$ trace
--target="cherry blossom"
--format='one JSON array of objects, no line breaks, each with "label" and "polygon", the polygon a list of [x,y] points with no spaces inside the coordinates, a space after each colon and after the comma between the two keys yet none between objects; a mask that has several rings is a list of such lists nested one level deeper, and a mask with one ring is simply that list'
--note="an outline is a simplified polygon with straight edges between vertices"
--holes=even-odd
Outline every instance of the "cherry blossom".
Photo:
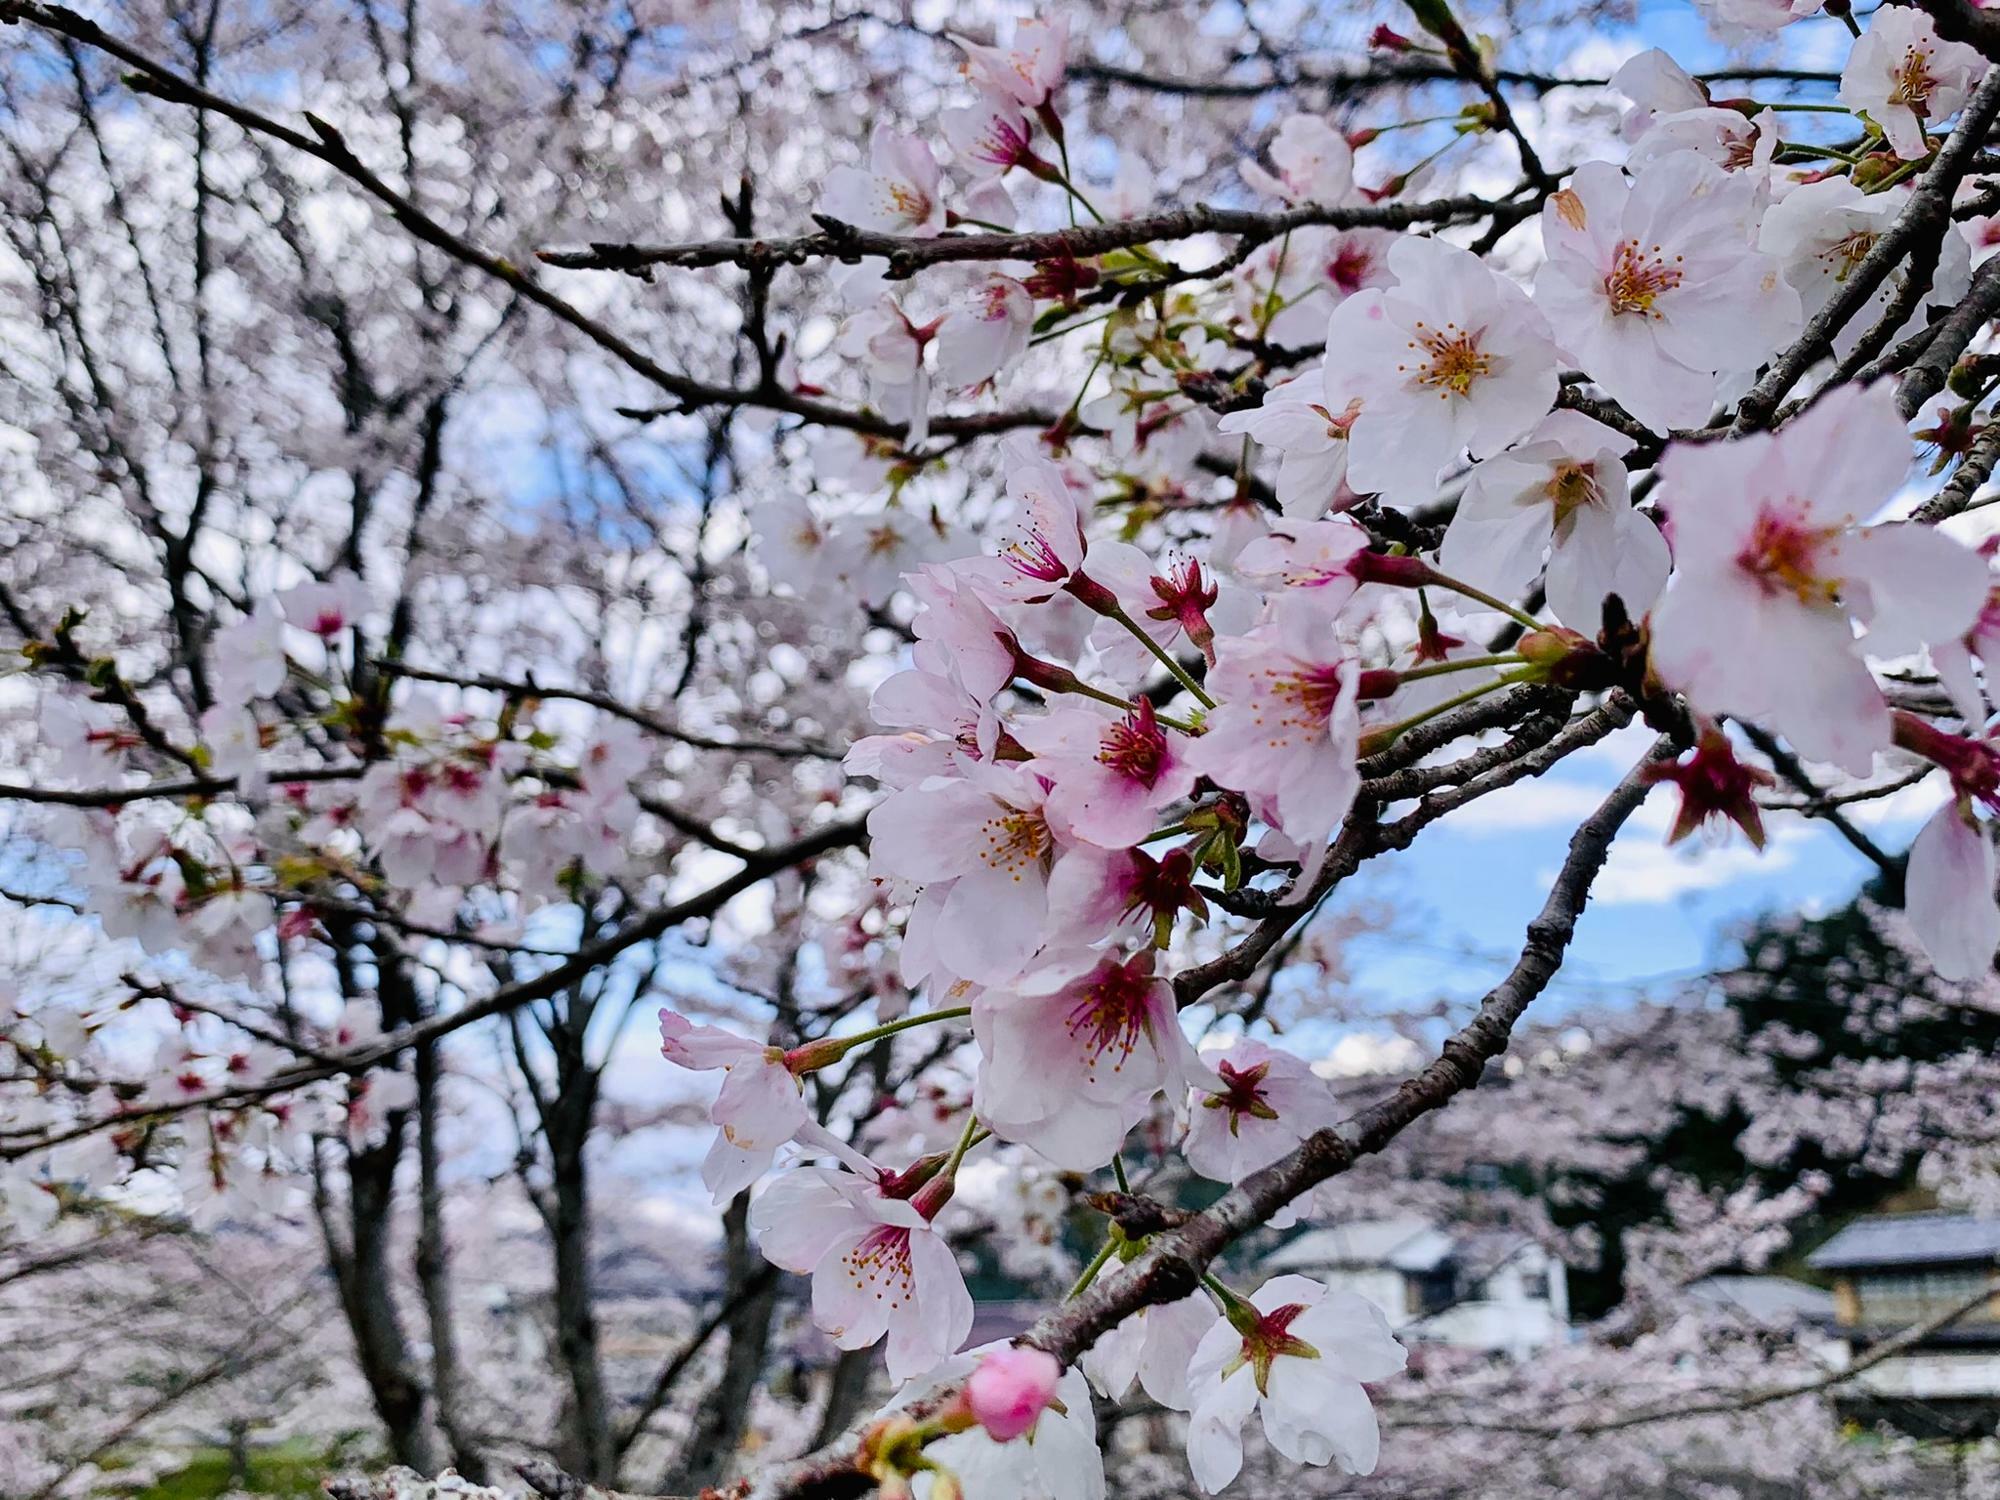
[{"label": "cherry blossom", "polygon": [[[1869,194],[1846,178],[1829,178],[1797,186],[1768,210],[1759,233],[1759,247],[1783,264],[1786,278],[1801,296],[1806,317],[1814,317],[1824,308],[1910,201],[1911,188],[1892,188]],[[1970,248],[1963,234],[1949,226],[1940,239],[1937,265],[1897,337],[1903,337],[1926,321],[1926,308],[1954,306],[1970,283]],[[1906,272],[1900,269],[1886,277],[1855,318],[1843,327],[1832,342],[1836,354],[1844,356],[1858,343],[1865,330],[1881,319],[1901,294]]]},{"label": "cherry blossom", "polygon": [[1677,152],[1694,152],[1726,172],[1741,175],[1761,188],[1769,181],[1781,136],[1774,112],[1767,110],[1748,117],[1734,108],[1702,107],[1655,117],[1650,127],[1634,142],[1626,163],[1635,173]]},{"label": "cherry blossom", "polygon": [[1698,8],[1714,22],[1723,35],[1730,38],[1747,37],[1779,30],[1797,21],[1821,13],[1825,0],[1700,0]]},{"label": "cherry blossom", "polygon": [[[1103,1335],[1083,1357],[1082,1366],[1093,1384],[1108,1400],[1123,1400],[1136,1380],[1148,1398],[1171,1410],[1186,1411],[1191,1407],[1189,1372],[1194,1352],[1208,1332],[1217,1324],[1218,1316],[1207,1294],[1199,1291],[1184,1298],[1143,1308]],[[1120,1272],[1108,1268],[1103,1274],[1114,1279]]]},{"label": "cherry blossom", "polygon": [[373,593],[354,572],[341,568],[323,580],[312,580],[280,592],[276,598],[288,623],[330,641],[357,625],[375,605]]},{"label": "cherry blossom", "polygon": [[1027,347],[1034,318],[1033,301],[1026,287],[1013,277],[993,272],[970,283],[942,318],[937,337],[937,378],[948,387],[975,387],[1014,363]]},{"label": "cherry blossom", "polygon": [[794,1137],[809,1118],[798,1081],[787,1065],[784,1049],[755,1043],[726,1030],[692,1023],[669,1009],[659,1013],[663,1056],[679,1066],[697,1071],[723,1070],[724,1084],[710,1108],[710,1119],[719,1129],[701,1169],[703,1181],[718,1203],[726,1201],[768,1171],[779,1148]]},{"label": "cherry blossom", "polygon": [[1715,399],[1717,373],[1754,367],[1801,324],[1798,299],[1778,274],[1775,263],[1750,248],[1756,213],[1756,185],[1747,178],[1730,176],[1695,152],[1679,150],[1650,163],[1631,178],[1604,162],[1585,162],[1543,209],[1542,228],[1547,259],[1536,276],[1535,297],[1565,348],[1605,390],[1647,425],[1661,432],[1704,422]]},{"label": "cherry blossom", "polygon": [[1268,390],[1259,407],[1226,415],[1217,425],[1224,434],[1242,433],[1283,455],[1276,486],[1280,508],[1287,517],[1304,520],[1349,507],[1359,498],[1347,485],[1349,435],[1362,407],[1357,397],[1344,400],[1329,395],[1323,369],[1318,367]]},{"label": "cherry blossom", "polygon": [[900,1196],[904,1186],[885,1172],[873,1184],[854,1172],[803,1166],[780,1175],[751,1204],[751,1224],[765,1258],[786,1269],[812,1277],[812,1320],[844,1349],[862,1348],[884,1339],[890,1378],[901,1381],[926,1373],[959,1349],[970,1331],[974,1306],[953,1251],[931,1222],[944,1198],[934,1188]]},{"label": "cherry blossom", "polygon": [[1002,983],[1026,969],[1042,943],[1048,918],[1048,880],[1060,851],[1047,811],[1048,790],[1039,777],[1015,765],[963,765],[957,777],[932,777],[889,796],[868,815],[875,873],[922,887],[923,896],[911,918],[904,949],[905,979],[914,983],[942,963],[950,974],[984,983]]},{"label": "cherry blossom", "polygon": [[1148,836],[1159,823],[1159,810],[1189,795],[1197,778],[1186,737],[1161,725],[1150,701],[1142,699],[1134,712],[1111,717],[1084,709],[1062,710],[1016,730],[1021,742],[1034,754],[1033,768],[1052,785],[1045,806],[1045,814],[1075,839],[1109,848],[1129,847]]},{"label": "cherry blossom", "polygon": [[1293,113],[1282,120],[1268,149],[1275,174],[1254,161],[1244,161],[1238,169],[1247,184],[1257,190],[1288,201],[1337,204],[1349,198],[1354,184],[1354,155],[1344,136],[1321,117]]},{"label": "cherry blossom", "polygon": [[2000,941],[2000,904],[1995,904],[1996,862],[1990,833],[1958,798],[1953,798],[1926,822],[1909,848],[1906,876],[1906,898],[1912,926],[1940,976],[1953,980],[1969,979],[1990,969]]},{"label": "cherry blossom", "polygon": [[988,1352],[965,1384],[967,1406],[983,1431],[996,1443],[1010,1442],[1032,1430],[1055,1396],[1062,1371],[1060,1363],[1040,1349],[1009,1347]]},{"label": "cherry blossom", "polygon": [[979,87],[995,95],[1010,97],[1026,109],[1041,109],[1065,77],[1069,39],[1069,19],[1059,16],[1051,20],[1027,19],[1016,24],[1010,42],[1003,47],[960,41],[966,55],[966,72]]},{"label": "cherry blossom", "polygon": [[1474,466],[1439,553],[1443,571],[1501,596],[1517,596],[1533,581],[1546,551],[1548,605],[1565,624],[1591,637],[1600,629],[1604,598],[1617,593],[1631,618],[1642,616],[1665,585],[1669,571],[1668,547],[1655,524],[1632,509],[1623,459],[1633,440],[1580,413],[1557,410],[1544,419],[1520,444]]},{"label": "cherry blossom", "polygon": [[975,1112],[1002,1138],[1027,1144],[1066,1170],[1089,1170],[1108,1162],[1155,1094],[1165,1090],[1178,1099],[1190,1080],[1210,1076],[1180,1028],[1169,983],[1154,974],[1150,953],[1129,959],[1083,954],[1052,961],[1010,987],[985,991],[974,999],[973,1023],[981,1054],[975,1098]]},{"label": "cherry blossom", "polygon": [[[941,1500],[948,1493],[969,1497],[1006,1496],[1029,1500],[1104,1500],[1107,1486],[1088,1384],[1082,1374],[1073,1369],[1064,1371],[1054,1385],[1053,1398],[1023,1436],[1001,1441],[977,1424],[948,1433],[923,1450],[933,1468],[921,1469],[909,1478],[910,1492],[919,1500]],[[977,1379],[979,1366],[1005,1353],[1003,1346],[988,1345],[943,1363],[926,1380],[910,1384],[898,1393],[888,1412],[923,1401],[956,1379]]]},{"label": "cherry blossom", "polygon": [[1867,112],[1900,158],[1917,161],[1928,154],[1926,131],[1958,112],[1986,69],[1986,62],[1973,47],[1941,39],[1929,14],[1908,5],[1882,5],[1871,15],[1867,28],[1850,53],[1841,75],[1839,100],[1851,109]]},{"label": "cherry blossom", "polygon": [[1853,622],[1867,627],[1866,648],[1889,656],[1965,635],[1987,598],[1986,570],[1978,555],[1927,527],[1858,524],[1889,501],[1907,476],[1910,451],[1903,423],[1886,388],[1842,387],[1773,435],[1757,435],[1726,443],[1674,446],[1664,459],[1661,501],[1670,523],[1676,574],[1653,616],[1652,656],[1657,671],[1705,712],[1739,714],[1768,723],[1806,756],[1863,775],[1889,740],[1889,711],[1856,646]]},{"label": "cherry blossom", "polygon": [[1611,76],[1611,86],[1631,101],[1633,107],[1623,117],[1622,130],[1627,139],[1636,142],[1649,132],[1660,118],[1707,108],[1711,102],[1709,91],[1664,50],[1655,47],[1637,53],[1623,62]]},{"label": "cherry blossom", "polygon": [[1220,1089],[1196,1088],[1190,1105],[1188,1133],[1182,1148],[1189,1165],[1201,1175],[1232,1184],[1289,1151],[1308,1135],[1337,1123],[1340,1115],[1331,1091],[1299,1056],[1244,1038],[1222,1052],[1203,1056],[1220,1081]]},{"label": "cherry blossom", "polygon": [[1195,1479],[1205,1493],[1219,1493],[1238,1475],[1242,1460],[1240,1427],[1254,1408],[1261,1416],[1267,1441],[1282,1456],[1302,1464],[1336,1464],[1345,1473],[1366,1474],[1374,1471],[1379,1449],[1378,1427],[1364,1382],[1383,1380],[1401,1370],[1408,1358],[1379,1309],[1355,1292],[1337,1291],[1303,1276],[1279,1276],[1230,1309],[1197,1346],[1188,1374],[1192,1407],[1187,1439],[1188,1458]]},{"label": "cherry blossom", "polygon": [[1439,470],[1469,447],[1474,457],[1485,457],[1518,437],[1550,409],[1556,392],[1557,354],[1544,318],[1524,292],[1468,252],[1437,240],[1404,235],[1388,252],[1395,288],[1363,290],[1339,305],[1329,321],[1324,376],[1327,391],[1346,391],[1363,404],[1349,432],[1348,482],[1360,493],[1378,492],[1397,502],[1430,500]]},{"label": "cherry blossom", "polygon": [[1359,732],[1358,696],[1360,664],[1335,636],[1331,624],[1310,601],[1296,600],[1274,608],[1271,619],[1244,636],[1217,642],[1217,664],[1207,683],[1218,704],[1190,753],[1196,768],[1223,786],[1245,792],[1294,844],[1307,852],[1307,871],[1316,870],[1330,836],[1349,810],[1360,784],[1356,761]]},{"label": "cherry blossom", "polygon": [[842,164],[828,172],[821,201],[823,212],[866,230],[924,235],[937,234],[945,224],[941,190],[941,174],[929,144],[919,136],[898,132],[886,124],[876,126],[871,138],[868,169]]}]

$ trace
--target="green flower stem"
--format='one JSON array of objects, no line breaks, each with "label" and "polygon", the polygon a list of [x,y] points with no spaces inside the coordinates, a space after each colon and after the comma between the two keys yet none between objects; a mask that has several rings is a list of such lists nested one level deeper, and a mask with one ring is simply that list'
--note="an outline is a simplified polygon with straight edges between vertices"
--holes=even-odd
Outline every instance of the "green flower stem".
[{"label": "green flower stem", "polygon": [[1404,683],[1469,670],[1524,665],[1524,658],[1514,652],[1449,660],[1398,672],[1398,676]]},{"label": "green flower stem", "polygon": [[1190,692],[1205,709],[1213,709],[1215,702],[1173,656],[1133,619],[1123,607],[1119,606],[1108,616],[1124,627],[1148,649],[1186,690]]},{"label": "green flower stem", "polygon": [[828,1054],[824,1061],[816,1062],[810,1071],[833,1064],[853,1050],[897,1033],[937,1022],[970,1017],[971,1007],[954,1007],[927,1011],[882,1024],[847,1037],[829,1038],[818,1044],[806,1044],[800,1051],[823,1047]]},{"label": "green flower stem", "polygon": [[969,1111],[965,1127],[942,1171],[941,1175],[948,1180],[953,1178],[967,1153],[978,1141],[987,1138],[988,1132],[982,1132],[975,1115]]},{"label": "green flower stem", "polygon": [[[1121,709],[1130,712],[1136,711],[1137,704],[1126,698],[1079,681],[1066,690]],[[1196,727],[1189,721],[1165,714],[1155,714],[1159,723],[1186,733],[1196,733]]]},{"label": "green flower stem", "polygon": [[1529,630],[1542,630],[1542,622],[1515,606],[1469,584],[1433,569],[1431,583],[1451,590],[1465,597],[1506,615]]},{"label": "green flower stem", "polygon": [[1436,705],[1388,727],[1386,731],[1373,731],[1382,739],[1377,749],[1385,748],[1410,729],[1442,715],[1447,712],[1512,684],[1503,678],[1479,685],[1444,700]]},{"label": "green flower stem", "polygon": [[1116,1252],[1118,1238],[1115,1234],[1109,1236],[1085,1268],[1066,1296],[1065,1300],[1073,1300],[1087,1290],[1099,1273]]}]

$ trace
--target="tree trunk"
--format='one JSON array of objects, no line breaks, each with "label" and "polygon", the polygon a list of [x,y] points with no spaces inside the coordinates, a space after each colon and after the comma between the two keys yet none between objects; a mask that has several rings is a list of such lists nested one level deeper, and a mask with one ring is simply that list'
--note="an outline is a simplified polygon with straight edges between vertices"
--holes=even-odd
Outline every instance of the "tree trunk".
[{"label": "tree trunk", "polygon": [[564,1467],[580,1478],[608,1483],[613,1477],[615,1442],[602,1368],[598,1328],[594,1311],[594,1278],[591,1258],[588,1186],[584,1155],[593,1115],[594,1087],[576,1086],[574,1092],[560,1097],[545,1126],[551,1153],[553,1210],[548,1225],[552,1241],[557,1348],[571,1385],[567,1427],[558,1452]]},{"label": "tree trunk", "polygon": [[750,1290],[762,1269],[748,1232],[749,1192],[738,1193],[724,1214],[726,1283],[723,1299],[736,1305],[727,1323],[728,1343],[720,1378],[695,1414],[693,1426],[671,1473],[660,1487],[669,1494],[691,1494],[721,1482],[738,1451],[748,1423],[752,1400],[763,1372],[778,1298],[778,1280],[768,1277],[760,1290]]},{"label": "tree trunk", "polygon": [[387,1433],[393,1458],[421,1473],[434,1474],[441,1459],[428,1418],[428,1395],[414,1373],[407,1341],[393,1299],[393,1270],[389,1253],[389,1231],[395,1176],[401,1154],[404,1116],[392,1116],[385,1140],[379,1145],[348,1153],[350,1243],[346,1254],[336,1259],[337,1280],[344,1312],[355,1340],[358,1360]]},{"label": "tree trunk", "polygon": [[419,1217],[415,1267],[430,1330],[432,1385],[438,1420],[455,1467],[466,1478],[481,1485],[489,1481],[485,1456],[475,1445],[464,1407],[463,1372],[458,1353],[444,1218],[444,1194],[440,1173],[438,1098],[440,1075],[435,1043],[416,1048],[415,1061],[418,1096]]},{"label": "tree trunk", "polygon": [[811,1447],[818,1450],[844,1434],[857,1418],[866,1403],[877,1352],[873,1345],[864,1348],[842,1351],[830,1372],[826,1399]]}]

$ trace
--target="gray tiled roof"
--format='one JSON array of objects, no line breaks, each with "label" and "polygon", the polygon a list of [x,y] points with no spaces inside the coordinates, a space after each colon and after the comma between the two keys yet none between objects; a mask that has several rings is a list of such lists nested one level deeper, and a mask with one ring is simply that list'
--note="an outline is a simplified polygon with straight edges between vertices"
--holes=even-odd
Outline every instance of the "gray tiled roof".
[{"label": "gray tiled roof", "polygon": [[1687,1290],[1696,1300],[1713,1305],[1735,1308],[1754,1320],[1776,1326],[1802,1321],[1832,1321],[1836,1301],[1830,1293],[1802,1282],[1775,1275],[1713,1275],[1692,1284]]},{"label": "gray tiled roof", "polygon": [[1807,1257],[1807,1264],[1817,1271],[1900,1265],[2000,1262],[2000,1219],[1949,1213],[1920,1213],[1866,1217],[1853,1221]]}]

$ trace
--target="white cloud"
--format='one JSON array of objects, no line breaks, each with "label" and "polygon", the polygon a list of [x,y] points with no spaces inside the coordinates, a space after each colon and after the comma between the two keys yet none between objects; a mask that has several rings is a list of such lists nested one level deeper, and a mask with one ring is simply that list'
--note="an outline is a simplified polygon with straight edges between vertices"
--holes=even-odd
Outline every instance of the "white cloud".
[{"label": "white cloud", "polygon": [[1393,1071],[1406,1071],[1415,1066],[1422,1056],[1417,1045],[1407,1037],[1393,1034],[1356,1032],[1342,1037],[1326,1057],[1311,1064],[1314,1073],[1324,1078],[1361,1076]]},{"label": "white cloud", "polygon": [[1452,814],[1444,825],[1458,831],[1473,833],[1513,832],[1551,826],[1572,827],[1596,809],[1608,792],[1608,786],[1582,784],[1571,781],[1539,779],[1523,781],[1486,795]]},{"label": "white cloud", "polygon": [[[1728,843],[1706,847],[1698,836],[1673,847],[1662,843],[1643,824],[1651,819],[1641,818],[1614,847],[1592,890],[1592,899],[1603,904],[1659,904],[1690,893],[1723,887],[1742,879],[1771,875],[1793,865],[1800,846],[1815,838],[1814,831],[1798,826],[1776,831],[1761,854],[1732,830]],[[1553,870],[1543,875],[1544,884],[1553,883]]]}]

